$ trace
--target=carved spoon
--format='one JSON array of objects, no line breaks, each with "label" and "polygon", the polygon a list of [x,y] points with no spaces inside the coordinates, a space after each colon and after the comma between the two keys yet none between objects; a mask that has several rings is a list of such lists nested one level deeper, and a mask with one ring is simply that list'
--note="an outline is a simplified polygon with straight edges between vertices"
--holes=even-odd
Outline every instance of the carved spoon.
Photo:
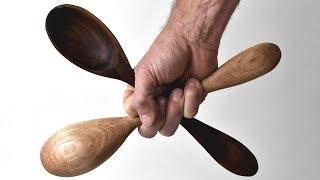
[{"label": "carved spoon", "polygon": [[[46,22],[46,26],[47,32],[51,41],[58,51],[70,61],[80,67],[90,72],[107,77],[118,79],[126,82],[134,86],[134,73],[120,45],[109,29],[97,18],[85,9],[71,5],[62,5],[53,9],[48,15]],[[89,121],[69,126],[55,133],[44,145],[41,151],[41,160],[43,165],[48,172],[60,176],[74,176],[83,174],[95,168],[105,161],[117,150],[134,128],[141,124],[138,118],[126,118],[112,118]],[[253,47],[241,53],[230,60],[213,74],[202,82],[203,89],[207,92],[210,92],[224,88],[234,86],[254,79],[272,70],[279,62],[281,55],[279,48],[275,45],[270,43],[265,43]],[[227,135],[194,119],[186,120],[185,118],[180,122],[186,130],[190,132],[218,163],[233,173],[244,176],[251,176],[255,174],[259,168],[255,157],[244,145]]]}]

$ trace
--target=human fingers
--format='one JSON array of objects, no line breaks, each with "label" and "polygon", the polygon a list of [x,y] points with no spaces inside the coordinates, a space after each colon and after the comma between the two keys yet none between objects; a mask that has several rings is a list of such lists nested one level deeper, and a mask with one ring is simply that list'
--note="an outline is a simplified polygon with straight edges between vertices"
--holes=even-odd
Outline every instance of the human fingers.
[{"label": "human fingers", "polygon": [[183,105],[184,103],[183,90],[177,88],[172,91],[169,97],[167,108],[166,119],[164,124],[160,130],[160,133],[164,136],[172,136],[176,131],[178,127],[182,117],[183,113]]},{"label": "human fingers", "polygon": [[150,127],[147,126],[143,124],[139,127],[139,131],[140,135],[146,138],[151,138],[155,136],[159,130],[163,125],[165,121],[166,115],[167,98],[161,96],[157,98],[157,102],[159,113],[157,114],[159,114],[154,125]]},{"label": "human fingers", "polygon": [[133,97],[134,89],[131,85],[127,85],[127,87],[124,92],[123,95],[123,106],[125,111],[129,116],[133,117],[137,117],[138,115],[137,111],[134,109],[133,104]]},{"label": "human fingers", "polygon": [[134,108],[137,112],[140,118],[140,119],[144,126],[151,127],[154,123],[157,116],[157,103],[154,97],[156,97],[156,93],[155,93],[158,88],[156,86],[157,81],[151,74],[148,68],[151,68],[147,65],[143,65],[138,68],[137,69],[135,75],[135,89],[133,95],[133,106]]},{"label": "human fingers", "polygon": [[201,104],[203,97],[204,96],[202,92],[203,92],[202,87],[200,83],[197,79],[193,78],[190,78],[186,83],[185,87],[184,88],[184,111],[183,113],[184,117],[188,118],[192,118],[197,114],[200,103]]}]

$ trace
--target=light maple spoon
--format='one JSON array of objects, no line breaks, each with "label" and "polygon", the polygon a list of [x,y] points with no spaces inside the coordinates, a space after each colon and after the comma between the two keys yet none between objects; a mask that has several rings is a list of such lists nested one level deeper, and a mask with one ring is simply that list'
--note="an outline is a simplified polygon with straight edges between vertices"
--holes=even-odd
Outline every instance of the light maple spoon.
[{"label": "light maple spoon", "polygon": [[[53,9],[48,15],[46,21],[46,27],[49,38],[58,51],[70,61],[76,65],[88,71],[98,75],[121,80],[133,86],[134,86],[134,72],[129,63],[120,45],[112,33],[101,21],[88,11],[80,7],[72,5],[62,5]],[[121,145],[132,131],[141,124],[139,118],[123,117],[117,118],[107,118],[88,121],[75,124],[66,127],[58,131],[46,141],[41,150],[41,161],[45,169],[52,174],[59,176],[77,176],[92,170],[97,167],[109,158]],[[203,90],[208,93],[214,91],[247,82],[263,75],[272,70],[279,63],[281,56],[280,49],[275,45],[271,43],[264,43],[252,47],[239,54],[228,61],[211,75],[202,81]],[[258,164],[254,155],[242,144],[233,138],[195,119],[190,119],[182,118],[181,124],[206,150],[218,163],[230,171],[238,175],[247,176],[252,176],[258,171]]]}]

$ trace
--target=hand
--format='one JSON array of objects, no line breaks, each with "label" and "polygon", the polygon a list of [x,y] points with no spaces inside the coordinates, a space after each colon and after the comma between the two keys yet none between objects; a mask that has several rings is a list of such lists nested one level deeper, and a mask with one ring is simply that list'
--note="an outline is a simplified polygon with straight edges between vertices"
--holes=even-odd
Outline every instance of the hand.
[{"label": "hand", "polygon": [[[206,96],[202,90],[201,81],[217,69],[217,57],[220,40],[225,27],[232,13],[225,11],[226,6],[231,6],[230,1],[218,0],[214,0],[209,4],[203,3],[204,0],[186,1],[189,3],[181,3],[185,0],[177,0],[174,9],[167,25],[159,35],[143,58],[135,68],[135,89],[129,85],[124,94],[124,108],[129,116],[139,116],[143,124],[139,128],[139,133],[143,136],[149,138],[154,137],[158,131],[165,136],[172,136],[178,128],[182,116],[189,118],[194,117],[197,113],[200,104]],[[200,7],[199,14],[188,15],[183,15],[187,9],[197,5]],[[170,92],[168,97],[163,96],[164,92],[170,91],[170,87],[179,82],[185,82],[181,88],[175,88]],[[210,9],[216,10],[219,15],[212,17],[212,13]],[[203,14],[201,7],[204,5],[208,12]],[[209,8],[206,6],[216,6],[220,7],[220,11],[213,8]],[[236,1],[233,1],[231,11],[234,11]],[[185,5],[191,3],[189,7]],[[223,18],[218,22],[218,18]],[[207,30],[213,28],[211,32]]]},{"label": "hand", "polygon": [[[217,49],[203,49],[191,44],[177,34],[176,32],[165,29],[154,42],[150,49],[139,63],[135,69],[135,73],[136,79],[135,84],[136,88],[129,86],[124,94],[124,108],[130,117],[139,115],[143,124],[140,126],[139,131],[142,136],[150,138],[156,135],[159,130],[162,135],[167,136],[173,135],[177,128],[183,115],[184,117],[191,118],[195,116],[202,101],[205,95],[202,91],[202,87],[199,81],[205,78],[213,72],[217,67]],[[177,88],[172,91],[168,97],[160,96],[169,88],[167,86],[178,80],[187,80],[183,89]]]}]

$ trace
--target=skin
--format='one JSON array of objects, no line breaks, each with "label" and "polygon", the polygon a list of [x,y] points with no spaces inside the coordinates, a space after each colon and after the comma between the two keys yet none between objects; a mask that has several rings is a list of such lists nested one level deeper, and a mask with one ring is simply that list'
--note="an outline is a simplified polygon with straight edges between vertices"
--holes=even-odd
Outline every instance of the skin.
[{"label": "skin", "polygon": [[[200,82],[217,69],[217,57],[221,37],[231,16],[240,0],[176,0],[166,26],[160,33],[145,55],[135,68],[135,89],[129,85],[124,93],[124,98],[123,102],[125,110],[129,116],[140,117],[142,124],[139,128],[139,132],[143,137],[150,138],[154,137],[158,131],[165,136],[172,136],[176,131],[182,117],[192,118],[197,114],[199,106],[206,96],[203,92]],[[170,89],[177,81],[183,82],[181,88]],[[163,96],[163,92],[171,91],[167,97]]]}]

